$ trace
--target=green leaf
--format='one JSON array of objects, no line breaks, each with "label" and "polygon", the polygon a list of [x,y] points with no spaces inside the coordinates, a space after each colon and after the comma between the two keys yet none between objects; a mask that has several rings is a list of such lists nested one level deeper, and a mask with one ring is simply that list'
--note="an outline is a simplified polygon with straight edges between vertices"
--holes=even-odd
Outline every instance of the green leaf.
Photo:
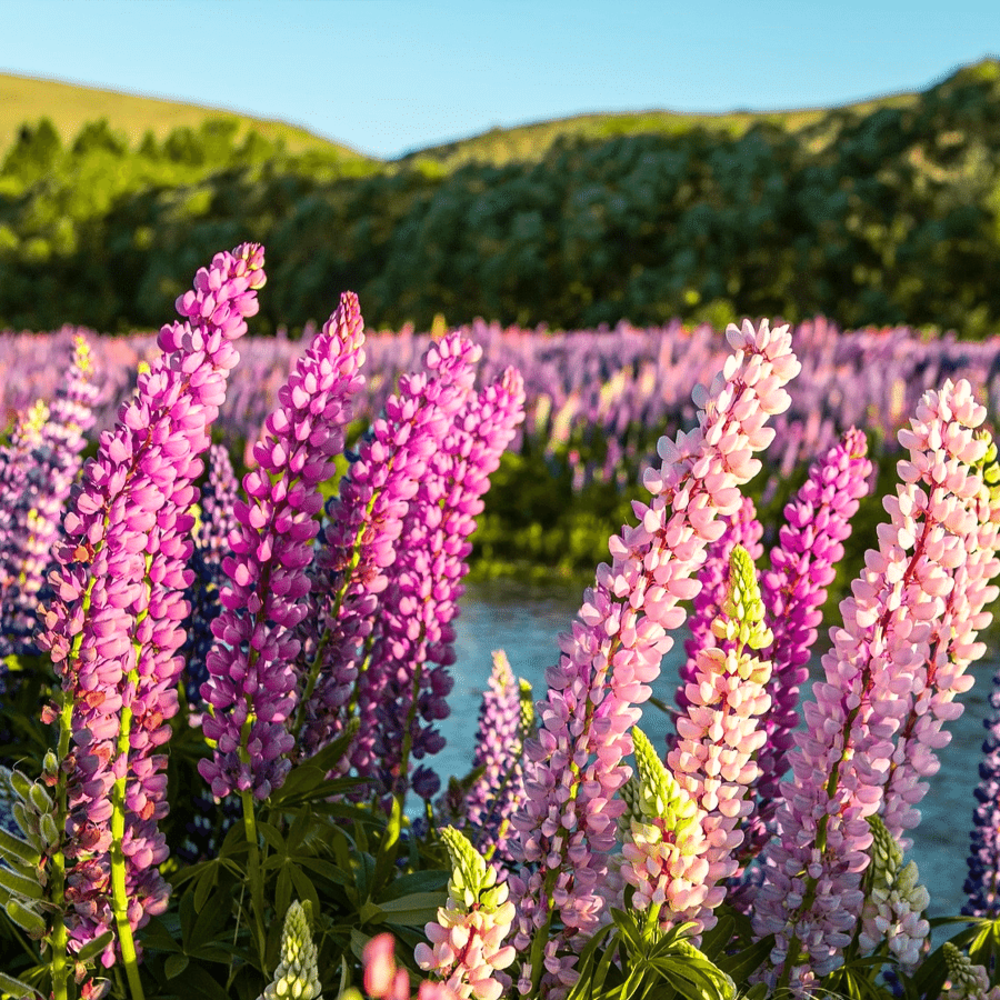
[{"label": "green leaf", "polygon": [[301,869],[297,864],[290,863],[288,869],[301,901],[309,900],[313,908],[313,912],[318,913],[322,910],[317,890],[313,882]]},{"label": "green leaf", "polygon": [[285,913],[290,906],[293,889],[291,876],[287,865],[282,865],[279,871],[276,884],[275,895],[275,907],[278,913]]},{"label": "green leaf", "polygon": [[354,878],[336,865],[321,859],[298,855],[296,859],[300,866],[314,872],[339,885],[350,885],[354,884]]},{"label": "green leaf", "polygon": [[444,904],[446,898],[443,893],[425,892],[418,892],[396,899],[378,903],[381,912],[385,915],[385,922],[411,926],[420,926],[436,919],[438,908]]},{"label": "green leaf", "polygon": [[195,943],[214,939],[218,931],[227,925],[233,909],[232,897],[225,887],[217,887],[216,891],[210,894],[201,908],[197,907],[198,915],[193,928],[192,938]]},{"label": "green leaf", "polygon": [[0,987],[6,993],[18,998],[27,997],[36,997],[42,1000],[42,994],[27,984],[19,980],[0,971]]},{"label": "green leaf", "polygon": [[402,876],[390,883],[380,898],[380,902],[399,898],[412,893],[422,892],[424,893],[441,892],[441,906],[446,898],[444,891],[451,876],[451,872],[443,869],[426,869]]},{"label": "green leaf", "polygon": [[767,960],[770,953],[774,946],[774,935],[772,934],[749,946],[731,955],[720,955],[715,959],[717,966],[737,983],[745,982],[753,972],[760,968]]},{"label": "green leaf", "polygon": [[194,910],[200,911],[205,905],[211,893],[218,885],[219,869],[218,865],[212,865],[203,872],[195,888],[193,899]]},{"label": "green leaf", "polygon": [[164,971],[168,980],[173,979],[180,975],[188,966],[190,961],[187,955],[183,954],[174,954],[167,959],[164,965]]},{"label": "green leaf", "polygon": [[283,854],[287,853],[284,839],[278,829],[272,825],[266,822],[258,820],[257,824],[257,828],[263,837],[266,843],[278,853]]}]

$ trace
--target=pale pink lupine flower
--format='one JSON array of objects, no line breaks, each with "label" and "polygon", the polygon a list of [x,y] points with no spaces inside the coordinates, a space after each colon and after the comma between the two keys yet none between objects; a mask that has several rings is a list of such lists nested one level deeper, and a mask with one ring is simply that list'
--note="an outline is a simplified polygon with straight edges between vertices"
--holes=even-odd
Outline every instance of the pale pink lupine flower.
[{"label": "pale pink lupine flower", "polygon": [[[861,884],[872,840],[867,817],[881,811],[893,836],[915,822],[907,804],[923,794],[916,777],[930,772],[933,744],[942,742],[934,721],[910,723],[916,703],[939,720],[955,712],[927,683],[951,692],[964,689],[957,675],[982,649],[974,635],[988,620],[982,605],[997,594],[985,581],[999,569],[995,557],[997,516],[978,468],[989,444],[974,433],[986,414],[973,400],[968,382],[946,383],[939,392],[926,392],[910,430],[901,432],[901,442],[910,449],[910,460],[900,462],[901,486],[884,503],[891,520],[879,527],[879,550],[867,552],[865,570],[852,586],[853,596],[841,603],[845,627],[831,631],[835,648],[822,659],[826,680],[813,685],[815,702],[804,705],[807,730],[796,735],[792,780],[782,784],[783,798],[776,820],[782,835],[766,850],[765,881],[756,899],[755,936],[776,935],[767,981],[802,992],[837,965],[858,924],[864,900]],[[787,957],[802,950],[807,958],[786,968]]]},{"label": "pale pink lupine flower", "polygon": [[649,505],[633,504],[639,523],[609,540],[613,564],[599,566],[595,588],[588,590],[572,635],[562,637],[560,664],[548,671],[548,697],[539,704],[539,736],[526,743],[525,805],[512,821],[520,834],[521,874],[510,878],[520,921],[514,945],[526,955],[519,987],[559,996],[575,981],[575,950],[606,918],[610,853],[616,845],[616,821],[624,805],[615,796],[631,771],[623,760],[632,750],[629,730],[639,717],[672,639],[666,632],[681,625],[685,616],[677,602],[694,596],[700,585],[690,577],[703,563],[706,546],[724,531],[716,516],[734,514],[741,501],[738,486],[753,477],[761,466],[752,454],[768,446],[774,431],[764,426],[769,415],[786,409],[790,399],[782,386],[800,370],[785,326],[771,330],[765,320],[756,331],[749,322],[728,328],[727,337],[735,351],[708,389],[697,387],[693,397],[700,410],[696,429],[658,442],[661,468],[647,470],[643,480],[653,497]]}]

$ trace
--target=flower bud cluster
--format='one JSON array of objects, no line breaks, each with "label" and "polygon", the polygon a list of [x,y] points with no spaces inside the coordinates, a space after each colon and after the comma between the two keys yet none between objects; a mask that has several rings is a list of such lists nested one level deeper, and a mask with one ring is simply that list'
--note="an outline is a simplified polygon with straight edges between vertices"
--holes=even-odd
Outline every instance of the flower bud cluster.
[{"label": "flower bud cluster", "polygon": [[480,1000],[498,1000],[510,979],[496,974],[510,965],[516,957],[515,948],[502,945],[510,930],[515,914],[514,905],[508,898],[507,883],[497,883],[497,873],[462,834],[449,825],[440,832],[454,869],[448,887],[449,896],[446,905],[438,909],[438,920],[425,925],[425,933],[431,944],[418,944],[413,955],[420,969],[431,972],[459,997]]},{"label": "flower bud cluster", "polygon": [[945,941],[942,946],[942,951],[948,971],[949,988],[943,995],[946,1000],[1000,1000],[1000,986],[990,988],[988,973],[984,966],[975,964],[950,941]]},{"label": "flower bud cluster", "polygon": [[318,967],[318,953],[310,930],[308,913],[299,901],[295,899],[290,906],[286,914],[282,932],[280,960],[271,982],[257,1000],[313,1000],[320,996],[321,988]]},{"label": "flower bud cluster", "polygon": [[859,942],[863,951],[872,952],[886,941],[890,952],[899,962],[901,969],[910,975],[914,971],[930,932],[930,926],[923,914],[929,904],[929,894],[926,888],[918,883],[919,873],[914,860],[903,866],[903,853],[878,814],[868,817],[873,837]]},{"label": "flower bud cluster", "polygon": [[979,763],[980,780],[974,792],[977,802],[973,816],[968,863],[969,874],[963,887],[969,898],[962,908],[962,914],[980,917],[995,917],[1000,915],[1000,671],[994,675],[989,700],[992,712],[985,723],[988,733],[982,747],[983,755]]}]

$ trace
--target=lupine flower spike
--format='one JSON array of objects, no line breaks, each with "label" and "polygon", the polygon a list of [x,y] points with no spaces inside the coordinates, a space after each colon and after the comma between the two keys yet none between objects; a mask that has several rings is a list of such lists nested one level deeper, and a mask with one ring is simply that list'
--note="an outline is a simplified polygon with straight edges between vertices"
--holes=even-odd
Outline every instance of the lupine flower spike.
[{"label": "lupine flower spike", "polygon": [[308,914],[302,904],[296,900],[291,905],[286,914],[282,933],[280,962],[270,983],[257,1000],[314,1000],[320,995],[321,989],[318,967],[318,956],[309,925]]},{"label": "lupine flower spike", "polygon": [[968,863],[969,874],[963,887],[969,898],[962,908],[962,914],[981,917],[997,917],[1000,913],[1000,671],[994,675],[989,700],[992,712],[984,723],[989,731],[982,748],[983,756],[979,764],[980,780],[974,792],[978,804],[975,808],[970,836],[971,848]]},{"label": "lupine flower spike", "polygon": [[769,445],[774,432],[764,426],[769,415],[786,409],[790,401],[783,387],[800,370],[785,326],[772,331],[765,321],[757,331],[746,321],[741,329],[731,325],[726,334],[735,351],[709,389],[697,388],[698,426],[689,433],[659,440],[660,468],[647,470],[643,481],[653,496],[649,505],[634,503],[638,527],[627,527],[609,542],[614,564],[599,567],[595,588],[588,590],[572,635],[561,638],[562,658],[548,671],[548,698],[539,705],[539,736],[526,742],[525,806],[514,818],[523,870],[510,878],[519,921],[515,946],[526,955],[519,987],[523,994],[561,996],[578,978],[574,967],[580,942],[601,924],[609,900],[617,902],[617,889],[608,883],[608,860],[615,846],[616,821],[624,806],[616,794],[631,772],[624,759],[633,751],[629,730],[639,717],[672,639],[667,633],[684,622],[684,612],[677,602],[695,596],[700,585],[690,577],[703,565],[706,546],[720,537],[725,527],[717,518],[734,514],[740,507],[739,485],[749,481],[761,468],[753,453]]},{"label": "lupine flower spike", "polygon": [[438,910],[438,920],[425,925],[425,933],[431,944],[418,944],[413,955],[419,967],[443,982],[460,997],[481,1000],[497,1000],[511,981],[499,972],[511,964],[516,956],[514,947],[502,945],[514,919],[514,904],[508,900],[508,885],[497,882],[497,872],[458,830],[449,826],[440,831],[453,867],[447,903]]},{"label": "lupine flower spike", "polygon": [[[494,850],[504,857],[510,815],[520,802],[523,792],[521,761],[523,742],[531,726],[530,684],[515,678],[504,650],[493,651],[493,667],[489,680],[489,690],[484,694],[480,710],[473,764],[473,769],[482,768],[482,774],[469,790],[465,805],[465,815],[476,832],[478,849],[489,855]],[[530,714],[525,719],[525,706]]]},{"label": "lupine flower spike", "polygon": [[899,435],[911,458],[898,464],[903,483],[883,503],[891,519],[879,528],[879,549],[866,554],[866,568],[841,606],[845,628],[832,630],[834,649],[822,658],[826,679],[812,686],[816,701],[805,705],[806,731],[796,736],[797,748],[790,754],[794,778],[784,785],[776,822],[783,835],[771,841],[765,853],[764,884],[756,896],[755,935],[775,934],[770,984],[800,992],[837,966],[856,929],[865,902],[861,882],[873,836],[866,818],[879,812],[890,834],[905,846],[902,834],[920,819],[915,807],[926,790],[922,778],[938,767],[933,749],[948,741],[940,725],[962,711],[953,696],[972,682],[963,671],[985,648],[974,639],[991,618],[982,608],[998,591],[987,582],[1000,568],[996,555],[999,513],[984,478],[988,442],[974,431],[986,417],[967,382],[945,383],[939,392],[926,392],[910,427]]},{"label": "lupine flower spike", "polygon": [[350,399],[363,385],[363,324],[356,296],[345,292],[338,307],[300,359],[279,395],[281,405],[267,420],[265,437],[253,449],[260,467],[243,478],[249,501],[235,507],[241,530],[230,535],[234,555],[223,562],[229,581],[222,593],[223,612],[211,625],[216,641],[207,659],[210,676],[201,693],[212,709],[202,722],[205,735],[217,745],[212,759],[200,761],[199,770],[218,799],[236,791],[244,797],[245,820],[250,823],[248,795],[262,801],[282,784],[291,764],[287,756],[295,741],[287,726],[297,700],[295,662],[301,645],[295,629],[310,614],[308,566],[322,502],[318,487],[333,472],[333,458],[344,446],[343,430],[350,418]]},{"label": "lupine flower spike", "polygon": [[[62,686],[61,701],[45,718],[61,724],[56,809],[66,836],[64,851],[53,852],[47,888],[55,915],[53,972],[57,993],[65,988],[67,932],[74,952],[101,937],[114,924],[131,989],[140,996],[133,931],[166,907],[169,887],[156,868],[168,852],[157,822],[167,814],[165,756],[154,751],[170,737],[169,719],[177,712],[176,684],[182,665],[177,653],[185,637],[180,625],[188,610],[181,594],[191,580],[186,565],[191,552],[189,509],[198,496],[194,482],[204,468],[198,455],[210,445],[207,430],[225,397],[227,375],[239,359],[233,343],[246,331],[245,318],[257,312],[256,290],[264,284],[262,249],[250,243],[217,257],[196,275],[195,288],[178,298],[177,309],[186,320],[163,327],[157,339],[162,353],[139,377],[135,396],[121,405],[115,427],[102,433],[97,458],[86,463],[82,483],[75,485],[63,523],[68,540],[56,549],[53,601],[45,612],[41,644],[49,650]],[[116,962],[116,949],[109,945],[101,956],[106,967]]]}]

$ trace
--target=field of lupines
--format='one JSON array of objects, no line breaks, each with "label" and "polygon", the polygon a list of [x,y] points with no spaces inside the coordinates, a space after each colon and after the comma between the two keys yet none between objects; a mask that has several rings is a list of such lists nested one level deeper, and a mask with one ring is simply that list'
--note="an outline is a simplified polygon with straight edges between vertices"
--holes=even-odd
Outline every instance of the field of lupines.
[{"label": "field of lupines", "polygon": [[[961,999],[999,996],[997,901],[1000,710],[986,744],[960,933],[932,949],[919,872],[904,858],[924,794],[972,676],[1000,568],[1000,471],[983,404],[998,388],[997,345],[925,341],[906,331],[834,334],[823,326],[639,331],[550,336],[478,326],[429,338],[365,336],[358,299],[346,292],[328,322],[301,344],[241,340],[265,282],[262,248],[246,243],[200,270],[156,341],[6,335],[2,360],[13,422],[0,452],[0,584],[4,767],[0,774],[0,994],[13,997],[227,998],[406,997],[687,998],[823,994]],[[452,679],[454,628],[477,513],[507,447],[580,450],[579,476],[614,477],[626,459],[645,460],[647,427],[665,424],[628,523],[615,536],[547,675],[547,691],[531,693],[498,651],[469,773],[443,784],[433,767]],[[886,518],[833,628],[811,701],[799,702],[826,595],[873,474],[863,425],[881,447],[898,428],[898,483],[884,500]],[[776,477],[812,459],[764,563],[764,527],[742,489],[761,472],[764,451]],[[676,726],[666,746],[654,747],[640,729],[643,706],[672,700]],[[657,687],[661,658],[689,622],[681,689]],[[246,441],[249,470],[239,484],[217,433]],[[101,430],[95,457],[82,461],[88,434]]]}]

